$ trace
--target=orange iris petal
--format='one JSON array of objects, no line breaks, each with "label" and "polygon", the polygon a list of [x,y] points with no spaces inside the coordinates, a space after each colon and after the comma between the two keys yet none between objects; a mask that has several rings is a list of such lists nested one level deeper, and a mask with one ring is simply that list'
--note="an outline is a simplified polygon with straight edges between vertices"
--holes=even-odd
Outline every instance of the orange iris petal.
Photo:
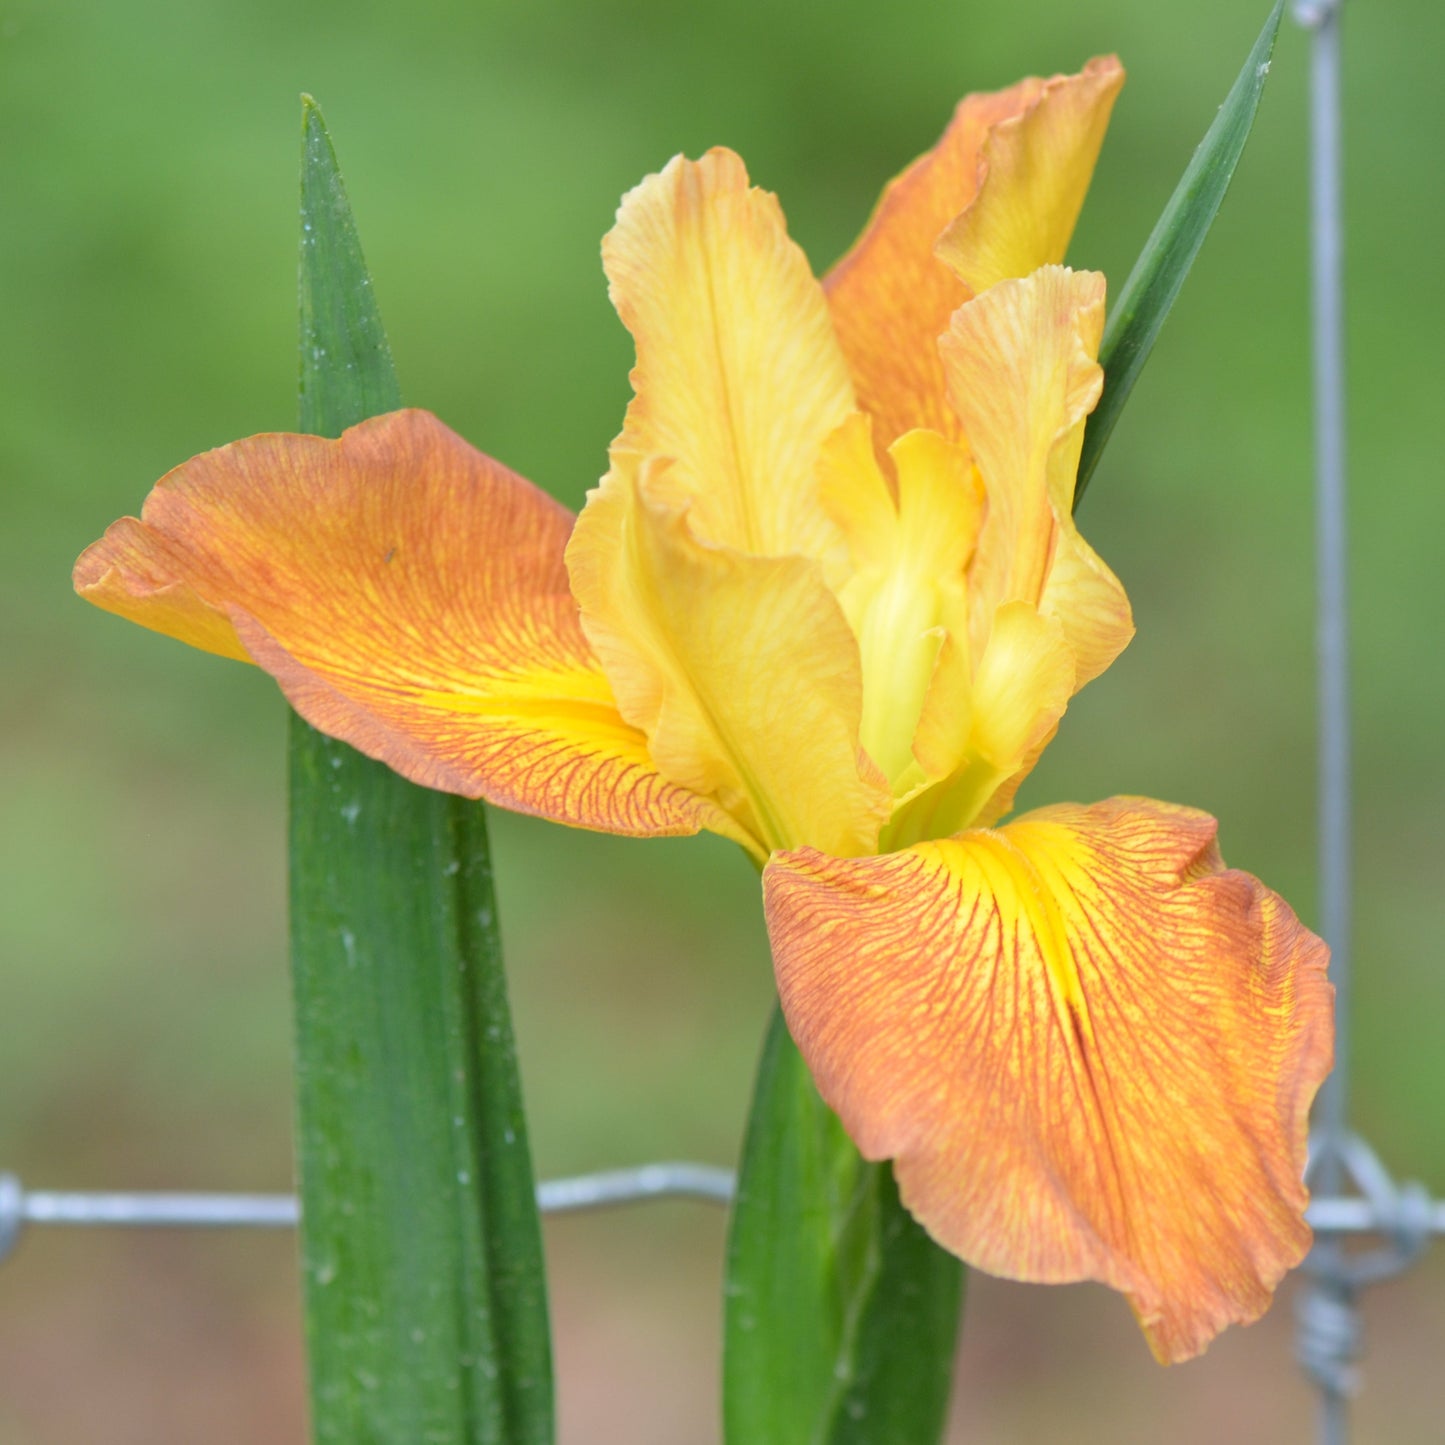
[{"label": "orange iris petal", "polygon": [[887,185],[860,239],[823,279],[835,327],[852,372],[860,405],[875,418],[875,443],[882,449],[909,429],[928,428],[958,441],[959,423],[947,404],[943,371],[936,344],[953,311],[972,294],[933,253],[944,227],[977,195],[981,147],[992,126],[1023,111],[1035,101],[1044,82],[1031,77],[1004,91],[965,96],[940,140]]},{"label": "orange iris petal", "polygon": [[[835,326],[851,369],[861,406],[874,416],[880,450],[908,430],[924,426],[959,441],[959,423],[948,405],[936,343],[953,311],[976,292],[934,254],[941,235],[978,200],[984,206],[983,233],[985,241],[1007,224],[1011,244],[1021,208],[1033,198],[1046,204],[1058,252],[1029,261],[1027,248],[1002,243],[1006,254],[1021,256],[1019,276],[1048,261],[1060,261],[1092,170],[1094,154],[1060,145],[1060,137],[1091,121],[1096,123],[1095,152],[1123,74],[1115,58],[1092,60],[1081,75],[1026,79],[1004,91],[966,96],[937,144],[888,184],[861,238],[824,279]],[[1051,164],[1064,151],[1074,168]],[[995,134],[1007,138],[1003,146],[989,143]]]},{"label": "orange iris petal", "polygon": [[1059,76],[1046,83],[1033,105],[992,129],[984,144],[977,198],[950,225],[938,243],[938,255],[976,295],[1003,279],[1025,276],[1044,264],[1062,263],[1087,191],[1124,73],[1115,56],[1093,59],[1079,75]]},{"label": "orange iris petal", "polygon": [[687,834],[709,824],[714,810],[656,773],[641,733],[624,722],[581,630],[562,560],[572,514],[527,482],[473,448],[427,413],[408,410],[362,423],[337,441],[283,434],[256,436],[198,457],[167,475],[149,495],[141,519],[119,522],[77,562],[75,582],[82,595],[135,621],[230,656],[249,656],[274,675],[296,709],[319,729],[351,743],[414,781],[585,827],[635,834]]},{"label": "orange iris petal", "polygon": [[767,911],[781,995],[791,1029],[826,1098],[868,1158],[893,1158],[904,1201],[941,1244],[990,1272],[1033,1281],[1100,1280],[1127,1293],[1156,1354],[1166,1362],[1197,1354],[1225,1324],[1257,1318],[1282,1274],[1301,1259],[1309,1243],[1303,1182],[1308,1106],[1332,1059],[1327,950],[1256,878],[1223,867],[1206,814],[1141,798],[1042,809],[998,830],[979,830],[883,857],[843,861],[808,850],[775,856],[765,873]]}]

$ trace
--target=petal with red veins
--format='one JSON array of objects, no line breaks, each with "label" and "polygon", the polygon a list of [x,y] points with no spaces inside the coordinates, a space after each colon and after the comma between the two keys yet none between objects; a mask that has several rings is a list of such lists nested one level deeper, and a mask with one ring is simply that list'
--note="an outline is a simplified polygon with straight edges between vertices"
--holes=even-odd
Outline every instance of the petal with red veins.
[{"label": "petal with red veins", "polygon": [[988,1272],[1033,1281],[1100,1280],[1126,1293],[1159,1359],[1173,1362],[1197,1354],[1222,1327],[1261,1315],[1282,1275],[1302,1258],[1310,1242],[1303,1177],[1309,1103],[1331,1064],[1332,1030],[1326,947],[1255,877],[1224,868],[1207,814],[1146,799],[1115,798],[1091,807],[1066,805],[1033,812],[1000,830],[978,830],[881,857],[844,861],[808,849],[775,856],[765,872],[767,914],[782,1001],[791,1030],[823,1093],[867,1158],[892,1158],[904,1202],[940,1243]]},{"label": "petal with red veins", "polygon": [[573,516],[531,484],[476,450],[427,413],[407,410],[362,423],[337,440],[286,434],[259,435],[200,456],[169,473],[150,493],[140,520],[126,518],[83,554],[75,569],[77,591],[102,607],[211,651],[252,659],[276,677],[290,701],[307,720],[419,783],[584,827],[631,834],[681,834],[728,823],[710,805],[664,779],[650,760],[644,736],[623,720],[580,626],[562,558]]}]

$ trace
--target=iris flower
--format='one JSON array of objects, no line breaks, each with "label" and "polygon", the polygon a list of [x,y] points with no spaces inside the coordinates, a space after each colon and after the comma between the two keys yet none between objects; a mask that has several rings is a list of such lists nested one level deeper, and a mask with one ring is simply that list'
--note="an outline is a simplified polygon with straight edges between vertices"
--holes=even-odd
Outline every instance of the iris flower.
[{"label": "iris flower", "polygon": [[1001,822],[1076,691],[1107,668],[1133,634],[1124,588],[1074,528],[1072,501],[1084,423],[1100,394],[1104,278],[1061,265],[1123,74],[1110,57],[1078,73],[964,98],[938,144],[889,184],[855,248],[819,283],[778,209],[727,149],[674,160],[627,195],[602,249],[613,302],[636,343],[633,397],[603,478],[578,517],[420,410],[380,416],[335,439],[261,434],[185,462],[78,561],[76,587],[101,608],[270,672],[304,718],[419,783],[585,828],[649,837],[710,830],[737,841],[760,865],[777,982],[789,1027],[822,1093],[867,1158],[892,1160],[904,1203],[943,1246],[989,1272],[1032,1281],[1100,1280],[1125,1293],[1160,1360],[1197,1354],[1224,1324],[1256,1318],[1309,1243],[1302,1178],[1308,1105],[1332,1058],[1326,950],[1274,892],[1222,862],[1207,814],[1141,797],[1047,807]]}]

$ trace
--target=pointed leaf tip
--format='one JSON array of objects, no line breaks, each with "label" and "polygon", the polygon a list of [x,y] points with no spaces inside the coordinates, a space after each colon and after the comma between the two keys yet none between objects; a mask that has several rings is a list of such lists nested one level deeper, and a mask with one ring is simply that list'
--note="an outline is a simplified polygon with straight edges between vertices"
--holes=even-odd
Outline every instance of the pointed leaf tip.
[{"label": "pointed leaf tip", "polygon": [[303,96],[303,127],[301,163],[300,318],[302,338],[299,381],[301,429],[308,433],[333,437],[367,417],[399,409],[402,401],[396,375],[337,157],[319,107],[311,96]]},{"label": "pointed leaf tip", "polygon": [[[308,147],[317,139],[322,139],[330,146],[329,134],[321,108],[313,96],[303,91],[301,95],[303,146]],[[334,151],[332,157],[334,163]]]},{"label": "pointed leaf tip", "polygon": [[1249,136],[1271,66],[1274,45],[1283,16],[1284,0],[1277,0],[1216,117],[1190,161],[1111,308],[1100,351],[1105,377],[1103,394],[1087,425],[1074,491],[1074,508],[1078,505],[1124,405],[1219,210]]}]

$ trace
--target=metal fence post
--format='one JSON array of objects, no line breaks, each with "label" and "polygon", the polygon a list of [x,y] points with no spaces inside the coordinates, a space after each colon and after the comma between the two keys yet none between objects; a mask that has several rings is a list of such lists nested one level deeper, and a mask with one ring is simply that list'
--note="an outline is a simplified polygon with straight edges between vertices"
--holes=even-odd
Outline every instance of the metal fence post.
[{"label": "metal fence post", "polygon": [[[1310,1182],[1319,1193],[1337,1194],[1345,1181],[1341,1153],[1346,1133],[1350,1022],[1350,929],[1352,885],[1344,363],[1344,301],[1340,121],[1340,0],[1295,0],[1294,17],[1311,32],[1310,123],[1310,224],[1314,430],[1316,497],[1318,705],[1318,856],[1320,929],[1331,950],[1330,975],[1336,987],[1336,1053],[1334,1070],[1319,1091]],[[1314,1278],[1300,1300],[1298,1349],[1301,1362],[1321,1391],[1320,1438],[1324,1445],[1344,1445],[1348,1430],[1347,1407],[1359,1337],[1354,1283],[1347,1277],[1341,1237],[1328,1234],[1317,1243],[1309,1261]]]}]

